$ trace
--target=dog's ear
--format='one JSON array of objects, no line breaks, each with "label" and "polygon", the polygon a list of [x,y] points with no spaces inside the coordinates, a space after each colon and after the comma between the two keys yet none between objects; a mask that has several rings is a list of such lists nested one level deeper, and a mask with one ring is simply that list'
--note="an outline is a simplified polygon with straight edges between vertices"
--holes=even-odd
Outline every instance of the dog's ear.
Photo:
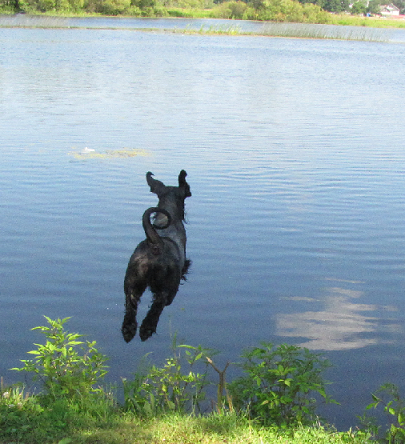
[{"label": "dog's ear", "polygon": [[190,187],[185,178],[186,178],[187,174],[185,170],[181,170],[181,171],[178,177],[179,187],[183,189],[184,189],[185,197],[186,198],[191,196],[192,195],[190,189]]},{"label": "dog's ear", "polygon": [[158,195],[158,196],[162,194],[165,188],[165,186],[162,182],[157,180],[152,177],[154,173],[148,172],[147,171],[146,178],[147,182],[150,187],[151,192],[152,192]]}]

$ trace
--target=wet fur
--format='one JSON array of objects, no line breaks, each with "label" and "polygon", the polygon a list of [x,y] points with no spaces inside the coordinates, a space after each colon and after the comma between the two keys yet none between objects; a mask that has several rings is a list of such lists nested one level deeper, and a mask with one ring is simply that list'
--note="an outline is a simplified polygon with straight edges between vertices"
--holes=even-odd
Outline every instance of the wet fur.
[{"label": "wet fur", "polygon": [[[191,196],[190,188],[185,179],[187,174],[183,169],[178,176],[179,187],[166,186],[161,182],[154,179],[152,173],[148,172],[146,178],[152,192],[158,195],[159,201],[157,207],[153,207],[146,210],[142,219],[146,237],[136,248],[129,261],[124,282],[124,289],[126,297],[124,321],[122,327],[122,333],[125,341],[130,342],[136,334],[137,328],[137,308],[143,293],[149,287],[153,295],[153,302],[140,328],[139,334],[142,341],[147,340],[156,330],[159,319],[164,307],[171,304],[178,290],[181,280],[187,272],[190,262],[186,258],[186,234],[184,226],[184,202],[186,198]],[[156,214],[153,225],[150,221],[150,216]]]}]

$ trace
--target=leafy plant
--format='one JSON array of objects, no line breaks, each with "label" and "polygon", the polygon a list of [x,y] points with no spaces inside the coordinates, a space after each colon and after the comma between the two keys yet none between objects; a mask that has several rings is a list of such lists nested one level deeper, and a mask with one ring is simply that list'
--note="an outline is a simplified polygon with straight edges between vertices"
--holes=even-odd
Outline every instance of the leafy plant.
[{"label": "leafy plant", "polygon": [[324,370],[330,366],[329,362],[317,354],[312,353],[307,349],[291,345],[282,344],[277,347],[270,343],[262,343],[262,347],[256,347],[245,351],[241,356],[246,360],[240,365],[247,375],[239,378],[230,383],[228,387],[232,396],[233,404],[239,410],[248,411],[251,417],[260,419],[265,425],[274,424],[281,426],[287,426],[297,423],[309,424],[315,421],[315,412],[316,400],[309,396],[313,393],[317,393],[328,402],[336,402],[326,395],[325,390],[326,384],[321,375]]},{"label": "leafy plant", "polygon": [[[71,399],[78,395],[84,396],[91,392],[99,391],[102,389],[93,387],[107,372],[105,363],[108,358],[95,349],[96,341],[83,341],[79,340],[83,335],[75,333],[69,333],[64,330],[63,326],[70,318],[52,320],[48,317],[44,316],[50,326],[39,326],[31,330],[40,330],[47,338],[45,345],[35,344],[38,349],[28,352],[36,357],[32,360],[20,360],[25,366],[13,370],[30,372],[34,374],[33,379],[41,381],[46,394],[55,400],[62,396]],[[84,353],[81,355],[78,351],[78,345]]]},{"label": "leafy plant", "polygon": [[79,340],[83,335],[66,332],[63,327],[69,318],[53,320],[45,316],[49,324],[32,329],[41,331],[47,338],[45,344],[35,344],[38,349],[28,352],[36,357],[32,360],[22,360],[23,367],[13,369],[33,373],[33,380],[41,382],[39,395],[30,394],[20,384],[6,388],[1,379],[0,388],[0,441],[40,443],[53,442],[69,442],[62,439],[78,428],[86,428],[103,424],[115,415],[116,409],[115,397],[112,393],[96,385],[107,372],[105,362],[107,358],[95,349],[96,342]]},{"label": "leafy plant", "polygon": [[405,443],[405,400],[400,396],[398,386],[388,383],[383,385],[377,390],[375,394],[372,394],[373,402],[366,407],[366,410],[376,409],[380,404],[384,406],[383,410],[387,413],[392,421],[389,428],[386,432],[386,440],[391,444]]},{"label": "leafy plant", "polygon": [[[203,390],[208,384],[206,377],[206,371],[202,373],[195,372],[194,367],[199,363],[207,367],[207,362],[201,358],[207,357],[210,351],[199,346],[195,347],[188,345],[174,345],[172,357],[166,359],[163,367],[152,366],[145,372],[136,373],[133,380],[123,379],[125,403],[126,410],[134,410],[144,416],[154,416],[163,412],[184,412],[187,408],[194,410],[199,408],[199,404],[205,397]],[[187,371],[182,370],[186,364]]]},{"label": "leafy plant", "polygon": [[238,1],[230,0],[232,1],[227,1],[219,4],[215,6],[214,11],[215,16],[220,18],[231,19],[242,19],[245,12],[247,8],[247,4],[242,1]]},{"label": "leafy plant", "polygon": [[15,385],[6,388],[3,383],[3,379],[1,379],[0,388],[0,436],[17,439],[33,431],[33,427],[31,419],[38,417],[44,410],[29,393],[25,392],[24,387]]}]

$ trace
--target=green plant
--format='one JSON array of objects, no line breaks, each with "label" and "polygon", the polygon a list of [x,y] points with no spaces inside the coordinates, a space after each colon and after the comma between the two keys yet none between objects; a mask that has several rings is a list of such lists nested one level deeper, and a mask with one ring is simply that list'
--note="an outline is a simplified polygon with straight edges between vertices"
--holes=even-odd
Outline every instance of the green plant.
[{"label": "green plant", "polygon": [[317,354],[312,353],[307,349],[291,345],[283,344],[276,347],[269,343],[262,343],[262,347],[256,347],[245,351],[241,356],[246,360],[240,365],[247,375],[239,378],[227,385],[232,397],[233,405],[238,409],[249,413],[251,417],[257,418],[266,425],[273,424],[280,426],[287,426],[297,423],[309,424],[314,422],[316,401],[310,396],[313,392],[318,394],[328,402],[335,402],[325,394],[325,382],[321,375],[322,371],[330,366],[329,362]]},{"label": "green plant", "polygon": [[391,444],[405,443],[405,400],[400,396],[398,387],[390,383],[382,385],[373,395],[372,393],[373,402],[366,407],[366,410],[376,409],[380,404],[384,406],[383,410],[387,413],[392,420],[389,428],[386,432],[386,440]]},{"label": "green plant", "polygon": [[85,7],[87,12],[94,12],[99,13],[105,15],[116,15],[123,14],[127,12],[131,6],[131,0],[86,0]]},{"label": "green plant", "polygon": [[25,434],[32,433],[34,426],[35,418],[42,414],[44,410],[35,399],[26,392],[24,387],[16,385],[9,387],[5,387],[1,377],[0,390],[0,437],[19,439]]},{"label": "green plant", "polygon": [[228,19],[242,19],[245,12],[247,8],[247,4],[242,1],[238,1],[230,0],[232,1],[227,1],[219,4],[214,7],[213,11],[216,17]]},{"label": "green plant", "polygon": [[367,4],[365,0],[358,0],[354,2],[351,7],[351,14],[356,14],[358,15],[365,14],[367,9]]},{"label": "green plant", "polygon": [[[183,412],[188,408],[192,410],[199,409],[199,404],[205,397],[203,390],[208,384],[206,377],[206,372],[198,373],[193,370],[198,362],[206,367],[208,363],[201,358],[207,357],[210,351],[199,346],[179,345],[174,344],[172,357],[166,359],[163,367],[152,366],[145,372],[136,373],[133,380],[123,379],[125,404],[126,410],[133,410],[144,416],[153,416],[165,412]],[[188,366],[187,370],[183,371],[184,365]]]},{"label": "green plant", "polygon": [[[107,372],[105,363],[107,358],[96,349],[96,341],[83,341],[79,340],[83,335],[75,333],[67,333],[62,326],[71,318],[58,319],[54,320],[44,316],[49,325],[36,327],[31,330],[40,330],[47,338],[45,345],[35,344],[37,349],[27,353],[35,355],[34,360],[20,360],[25,366],[13,370],[30,372],[34,374],[33,381],[38,380],[42,383],[46,395],[56,400],[62,396],[71,399],[77,396],[85,397],[88,393],[103,390],[94,386]],[[82,355],[76,349],[81,345]]]}]

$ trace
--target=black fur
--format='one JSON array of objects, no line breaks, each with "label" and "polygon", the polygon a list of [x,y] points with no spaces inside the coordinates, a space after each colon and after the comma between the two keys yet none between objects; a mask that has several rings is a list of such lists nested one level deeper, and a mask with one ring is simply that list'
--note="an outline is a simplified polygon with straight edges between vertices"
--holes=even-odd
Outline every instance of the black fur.
[{"label": "black fur", "polygon": [[[124,321],[122,327],[122,333],[125,341],[130,342],[136,334],[137,328],[136,314],[138,304],[143,293],[148,286],[153,294],[153,303],[141,325],[139,333],[142,341],[147,340],[156,330],[159,319],[164,307],[171,304],[177,292],[182,278],[184,279],[190,263],[186,258],[186,234],[184,226],[184,202],[186,198],[191,196],[190,188],[186,180],[187,173],[182,169],[178,177],[179,187],[166,186],[161,182],[153,178],[151,172],[146,173],[146,179],[151,191],[157,195],[159,199],[158,206],[147,209],[144,214],[142,220],[147,240],[142,241],[136,248],[129,261],[125,277],[124,288],[126,297]],[[154,223],[151,223],[150,218],[151,214],[155,214]]]}]

